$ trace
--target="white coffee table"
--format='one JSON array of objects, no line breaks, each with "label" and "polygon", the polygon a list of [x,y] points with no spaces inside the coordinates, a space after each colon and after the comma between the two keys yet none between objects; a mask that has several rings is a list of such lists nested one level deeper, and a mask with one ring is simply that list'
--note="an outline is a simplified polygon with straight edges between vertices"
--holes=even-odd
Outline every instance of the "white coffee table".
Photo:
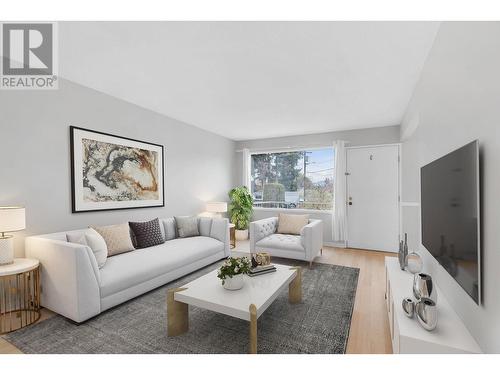
[{"label": "white coffee table", "polygon": [[278,271],[254,277],[245,276],[245,284],[242,289],[235,291],[230,291],[223,288],[215,270],[190,282],[179,288],[169,290],[167,298],[167,328],[168,336],[176,336],[187,332],[189,328],[188,305],[192,305],[226,315],[245,320],[250,322],[250,331],[249,335],[250,343],[249,353],[257,353],[257,320],[283,290],[289,286],[289,303],[300,303],[302,299],[301,268],[279,265],[275,265]]}]

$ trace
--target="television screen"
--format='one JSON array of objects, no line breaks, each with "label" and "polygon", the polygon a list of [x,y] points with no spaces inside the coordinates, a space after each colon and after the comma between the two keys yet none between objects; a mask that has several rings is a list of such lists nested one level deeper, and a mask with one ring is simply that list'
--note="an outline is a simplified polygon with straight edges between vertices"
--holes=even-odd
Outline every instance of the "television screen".
[{"label": "television screen", "polygon": [[472,298],[476,303],[480,304],[480,236],[479,215],[480,211],[479,198],[479,155],[478,142],[474,141],[421,168],[421,207],[422,241],[423,245],[437,260],[443,267]]}]

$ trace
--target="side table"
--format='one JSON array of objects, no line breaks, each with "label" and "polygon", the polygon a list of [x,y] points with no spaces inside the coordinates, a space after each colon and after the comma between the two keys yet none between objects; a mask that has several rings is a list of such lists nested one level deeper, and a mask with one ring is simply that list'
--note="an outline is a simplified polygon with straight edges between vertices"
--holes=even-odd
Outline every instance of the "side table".
[{"label": "side table", "polygon": [[39,320],[40,316],[40,280],[39,261],[35,259],[20,258],[16,258],[12,264],[4,265],[0,266],[0,334],[8,333],[32,324]]},{"label": "side table", "polygon": [[230,248],[233,249],[234,249],[236,245],[235,232],[235,224],[231,223],[229,223],[230,235]]}]

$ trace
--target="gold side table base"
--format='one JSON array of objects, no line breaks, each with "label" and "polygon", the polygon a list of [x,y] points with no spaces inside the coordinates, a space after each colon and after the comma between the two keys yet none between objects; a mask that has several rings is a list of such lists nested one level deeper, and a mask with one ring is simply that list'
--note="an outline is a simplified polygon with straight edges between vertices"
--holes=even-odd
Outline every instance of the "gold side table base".
[{"label": "gold side table base", "polygon": [[189,330],[189,321],[188,304],[183,303],[178,301],[175,301],[174,296],[176,292],[178,292],[188,289],[186,288],[177,288],[168,290],[167,295],[167,336],[177,336],[183,334]]},{"label": "gold side table base", "polygon": [[40,319],[40,273],[38,267],[29,271],[5,276],[0,276],[0,334],[6,334],[27,326],[34,323]]}]

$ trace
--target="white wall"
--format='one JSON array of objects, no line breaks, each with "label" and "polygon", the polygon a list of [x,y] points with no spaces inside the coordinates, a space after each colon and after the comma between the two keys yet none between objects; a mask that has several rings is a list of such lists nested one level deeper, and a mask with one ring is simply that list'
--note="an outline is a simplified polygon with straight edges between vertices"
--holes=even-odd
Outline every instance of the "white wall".
[{"label": "white wall", "polygon": [[[231,188],[234,152],[234,142],[222,137],[68,81],[62,79],[59,83],[59,90],[49,91],[0,91],[0,136],[2,140],[0,151],[0,205],[19,204],[26,206],[27,230],[16,234],[16,255],[23,255],[24,235],[52,232],[85,227],[91,224],[108,224],[153,218],[160,216],[196,214],[204,210],[204,202],[210,200],[228,200],[227,192]],[[71,191],[69,129],[70,124],[118,135],[165,145],[165,207],[71,214]]]},{"label": "white wall", "polygon": [[[420,201],[419,172],[420,167],[449,152],[475,139],[479,139],[482,164],[482,210],[483,304],[478,306],[420,244],[420,249],[425,259],[425,269],[431,273],[446,296],[484,351],[500,353],[500,300],[498,289],[500,282],[500,242],[498,237],[500,218],[500,24],[496,22],[444,22],[441,26],[402,124],[402,134],[406,134],[417,118],[418,127],[403,144],[403,200]],[[420,237],[418,210],[409,209],[403,216],[405,227],[413,237]]]},{"label": "white wall", "polygon": [[[344,140],[349,142],[348,146],[356,146],[395,143],[400,141],[400,127],[398,125],[383,127],[315,134],[311,134],[300,136],[294,136],[243,141],[236,142],[236,150],[247,148],[251,150],[272,149],[285,147],[330,146],[337,140]],[[332,213],[317,211],[311,213],[311,218],[320,219],[324,221],[324,242],[329,243],[333,243],[332,222]],[[234,182],[238,185],[242,185],[242,153],[237,151],[234,167]],[[253,221],[269,217],[276,216],[280,210],[266,209],[254,209]]]}]

